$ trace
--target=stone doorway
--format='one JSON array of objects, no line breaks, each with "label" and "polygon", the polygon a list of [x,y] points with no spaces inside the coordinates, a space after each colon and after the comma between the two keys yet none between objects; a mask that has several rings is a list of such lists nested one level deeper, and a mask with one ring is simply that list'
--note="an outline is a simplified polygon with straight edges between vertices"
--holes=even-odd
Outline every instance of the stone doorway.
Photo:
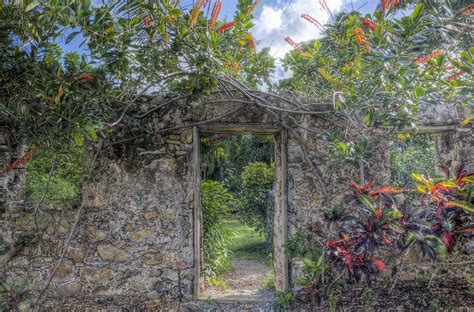
[{"label": "stone doorway", "polygon": [[[193,168],[194,185],[193,189],[194,195],[194,267],[195,271],[194,288],[194,297],[197,299],[207,299],[204,293],[202,271],[203,263],[202,242],[202,229],[201,184],[201,167],[202,163],[201,152],[201,136],[205,134],[249,134],[272,135],[275,139],[275,202],[273,239],[273,271],[276,291],[283,291],[288,289],[289,282],[288,263],[288,259],[284,252],[284,247],[287,243],[288,239],[287,208],[288,203],[287,192],[287,135],[286,131],[278,127],[259,124],[208,124],[204,126],[193,128]],[[266,300],[257,296],[244,296],[238,295],[231,298],[222,298],[224,301],[230,299],[235,301],[262,300]]]}]

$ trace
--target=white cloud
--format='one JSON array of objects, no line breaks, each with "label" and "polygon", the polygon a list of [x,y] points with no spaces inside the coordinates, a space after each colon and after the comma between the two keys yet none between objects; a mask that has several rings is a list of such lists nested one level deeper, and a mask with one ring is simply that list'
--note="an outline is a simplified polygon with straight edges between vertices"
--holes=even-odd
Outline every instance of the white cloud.
[{"label": "white cloud", "polygon": [[[307,14],[313,17],[322,24],[330,23],[330,16],[321,6],[318,0],[294,0],[289,3],[281,3],[272,5],[270,4],[265,4],[254,22],[253,34],[259,43],[260,48],[269,46],[274,57],[283,57],[285,53],[293,48],[284,41],[285,37],[289,36],[296,42],[301,42],[320,37],[320,31],[316,26],[301,18],[301,14]],[[340,10],[343,4],[343,0],[327,0],[326,2],[332,12]]]}]

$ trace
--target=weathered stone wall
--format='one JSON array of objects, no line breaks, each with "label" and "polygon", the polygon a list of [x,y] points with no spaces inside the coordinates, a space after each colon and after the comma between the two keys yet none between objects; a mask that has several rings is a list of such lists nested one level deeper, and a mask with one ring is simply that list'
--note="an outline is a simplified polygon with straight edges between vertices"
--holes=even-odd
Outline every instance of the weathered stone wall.
[{"label": "weathered stone wall", "polygon": [[[130,298],[139,306],[151,309],[164,307],[166,302],[176,303],[181,296],[186,302],[192,299],[194,275],[193,206],[193,137],[191,128],[182,126],[200,122],[219,119],[219,124],[262,124],[279,128],[278,119],[260,108],[234,102],[216,102],[216,98],[204,103],[187,103],[180,101],[156,112],[143,120],[155,133],[147,137],[119,144],[108,142],[99,158],[93,184],[84,193],[86,206],[66,257],[56,274],[47,295],[51,310],[68,297],[103,301]],[[360,179],[358,173],[343,166],[332,164],[329,160],[329,149],[322,132],[335,127],[329,120],[315,116],[300,116],[297,123],[315,131],[294,128],[306,142],[309,156],[319,171],[315,174],[305,160],[298,140],[290,133],[287,146],[288,160],[288,220],[289,236],[295,234],[298,228],[310,225],[322,228],[322,211],[327,205],[340,202],[349,191],[349,181]],[[51,268],[74,221],[75,210],[47,210],[34,217],[27,206],[23,211],[15,208],[2,216],[0,237],[11,245],[18,245],[18,251],[3,269],[3,273],[18,278],[25,275],[33,279],[29,287],[32,294],[42,288]],[[383,139],[366,175],[372,177],[376,185],[386,184],[390,181],[389,157],[383,132],[374,131],[371,136]],[[462,134],[456,159],[473,159],[465,145],[472,147],[472,136]],[[319,175],[329,193],[330,203],[324,203],[323,193],[313,174]],[[140,108],[145,111],[155,106],[159,98],[144,98]],[[291,262],[290,281],[300,275],[300,263]],[[442,160],[455,159],[448,154],[451,148],[439,147]],[[269,98],[276,106],[285,107],[285,103],[275,98]],[[38,234],[33,239],[23,244],[26,234]],[[245,111],[235,112],[239,105],[246,105]],[[3,162],[8,162],[11,158],[3,158]]]},{"label": "weathered stone wall", "polygon": [[[15,211],[24,204],[24,194],[26,178],[25,166],[20,166],[5,174],[0,174],[0,214],[9,211]],[[23,155],[25,149],[24,145],[13,142],[10,133],[4,129],[0,129],[0,168],[3,168],[18,158]]]}]

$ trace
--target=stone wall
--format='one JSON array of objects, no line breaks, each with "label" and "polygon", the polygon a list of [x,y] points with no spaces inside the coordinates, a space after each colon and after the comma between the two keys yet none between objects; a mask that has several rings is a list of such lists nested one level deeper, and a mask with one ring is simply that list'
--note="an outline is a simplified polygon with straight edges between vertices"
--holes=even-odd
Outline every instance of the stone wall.
[{"label": "stone wall", "polygon": [[[280,127],[276,118],[260,108],[246,104],[246,109],[236,113],[239,103],[222,101],[217,97],[204,102],[187,103],[180,101],[152,114],[143,121],[155,134],[129,142],[113,144],[124,139],[119,136],[107,144],[99,158],[93,184],[84,191],[85,209],[65,259],[54,277],[49,291],[46,307],[56,309],[71,297],[84,302],[91,298],[96,302],[120,302],[121,298],[128,298],[142,308],[152,309],[175,305],[181,298],[186,301],[192,300],[194,275],[193,206],[193,133],[186,125],[198,123],[212,129],[213,123],[202,122],[220,118],[219,124],[261,125]],[[358,172],[329,162],[329,149],[322,133],[335,125],[322,117],[301,115],[296,122],[315,131],[294,128],[306,142],[309,155],[329,193],[330,202],[325,204],[321,187],[305,160],[298,140],[290,133],[287,146],[288,162],[288,230],[291,237],[298,229],[305,226],[322,227],[322,211],[328,204],[340,202],[350,191],[348,182],[359,179]],[[33,296],[42,287],[74,221],[75,210],[46,210],[35,217],[27,206],[22,209],[8,209],[0,220],[2,231],[0,237],[11,246],[18,247],[16,253],[3,269],[3,274],[19,279],[25,275],[32,279],[28,289]],[[374,131],[372,136],[382,139],[374,160],[368,167],[368,176],[373,178],[375,186],[386,184],[390,181],[389,156],[383,132]],[[472,147],[472,135],[458,131],[459,149],[454,158],[447,143],[451,143],[447,135],[444,146],[438,141],[439,161],[473,159],[466,146]],[[142,99],[141,108],[144,113],[161,100],[151,97]],[[300,275],[300,263],[291,262],[290,281]],[[283,109],[287,104],[275,98],[268,99]],[[9,194],[21,194],[2,186]],[[4,157],[0,160],[6,163],[12,159]]]}]

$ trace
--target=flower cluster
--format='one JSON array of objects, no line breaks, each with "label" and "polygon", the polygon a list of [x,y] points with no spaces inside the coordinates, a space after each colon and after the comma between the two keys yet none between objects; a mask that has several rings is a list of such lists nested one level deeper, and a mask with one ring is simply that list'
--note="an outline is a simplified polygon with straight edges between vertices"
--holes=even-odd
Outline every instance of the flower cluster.
[{"label": "flower cluster", "polygon": [[198,19],[201,9],[206,1],[207,0],[199,0],[195,5],[191,11],[190,14],[190,18],[189,22],[191,26],[194,26],[196,23]]},{"label": "flower cluster", "polygon": [[354,29],[354,34],[359,45],[363,47],[367,50],[371,49],[370,48],[370,44],[366,41],[366,37],[364,31],[360,28],[358,27]]},{"label": "flower cluster", "polygon": [[464,71],[458,71],[458,72],[448,77],[447,80],[451,82],[451,81],[455,80],[465,73]]},{"label": "flower cluster", "polygon": [[400,0],[382,0],[381,3],[381,7],[383,12],[386,12],[387,9],[390,9],[396,6],[400,3]]},{"label": "flower cluster", "polygon": [[218,29],[217,28],[217,33],[222,33],[233,28],[235,25],[235,21],[231,21],[233,22],[230,22],[222,26]]},{"label": "flower cluster", "polygon": [[2,173],[4,174],[9,172],[27,163],[32,157],[35,152],[35,150],[32,150],[27,153],[4,168],[0,170],[0,173]]},{"label": "flower cluster", "polygon": [[378,26],[377,23],[376,23],[370,19],[369,18],[365,18],[363,21],[363,25],[368,28],[372,30],[372,32],[373,30],[374,32],[377,27]]},{"label": "flower cluster", "polygon": [[308,21],[314,25],[319,29],[322,31],[323,31],[323,27],[316,19],[311,16],[307,14],[302,14],[301,17],[302,18]]},{"label": "flower cluster", "polygon": [[78,75],[75,79],[75,82],[79,84],[82,84],[88,82],[92,82],[94,79],[91,75],[83,73],[83,74]]},{"label": "flower cluster", "polygon": [[424,64],[431,59],[432,59],[438,56],[442,52],[439,50],[437,50],[435,51],[429,55],[425,57],[421,57],[416,60],[415,63],[419,65],[422,64]]},{"label": "flower cluster", "polygon": [[332,17],[333,18],[331,11],[328,6],[325,0],[318,0],[320,4],[323,8],[324,9],[327,11],[328,15]]},{"label": "flower cluster", "polygon": [[152,17],[148,15],[147,15],[143,17],[143,20],[145,27],[149,27],[152,23]]},{"label": "flower cluster", "polygon": [[219,0],[217,0],[214,5],[212,10],[211,17],[211,18],[208,25],[211,30],[213,29],[219,15],[222,7],[222,2]]},{"label": "flower cluster", "polygon": [[176,23],[177,21],[178,20],[174,17],[172,16],[168,16],[166,17],[169,22],[172,23]]},{"label": "flower cluster", "polygon": [[251,48],[255,53],[257,49],[256,44],[252,36],[249,36],[248,40],[247,38],[247,43],[250,48]]},{"label": "flower cluster", "polygon": [[286,37],[284,40],[296,50],[297,50],[301,51],[301,47],[289,37]]},{"label": "flower cluster", "polygon": [[465,15],[469,14],[474,11],[474,4],[472,4],[468,6],[461,11],[461,15]]}]

